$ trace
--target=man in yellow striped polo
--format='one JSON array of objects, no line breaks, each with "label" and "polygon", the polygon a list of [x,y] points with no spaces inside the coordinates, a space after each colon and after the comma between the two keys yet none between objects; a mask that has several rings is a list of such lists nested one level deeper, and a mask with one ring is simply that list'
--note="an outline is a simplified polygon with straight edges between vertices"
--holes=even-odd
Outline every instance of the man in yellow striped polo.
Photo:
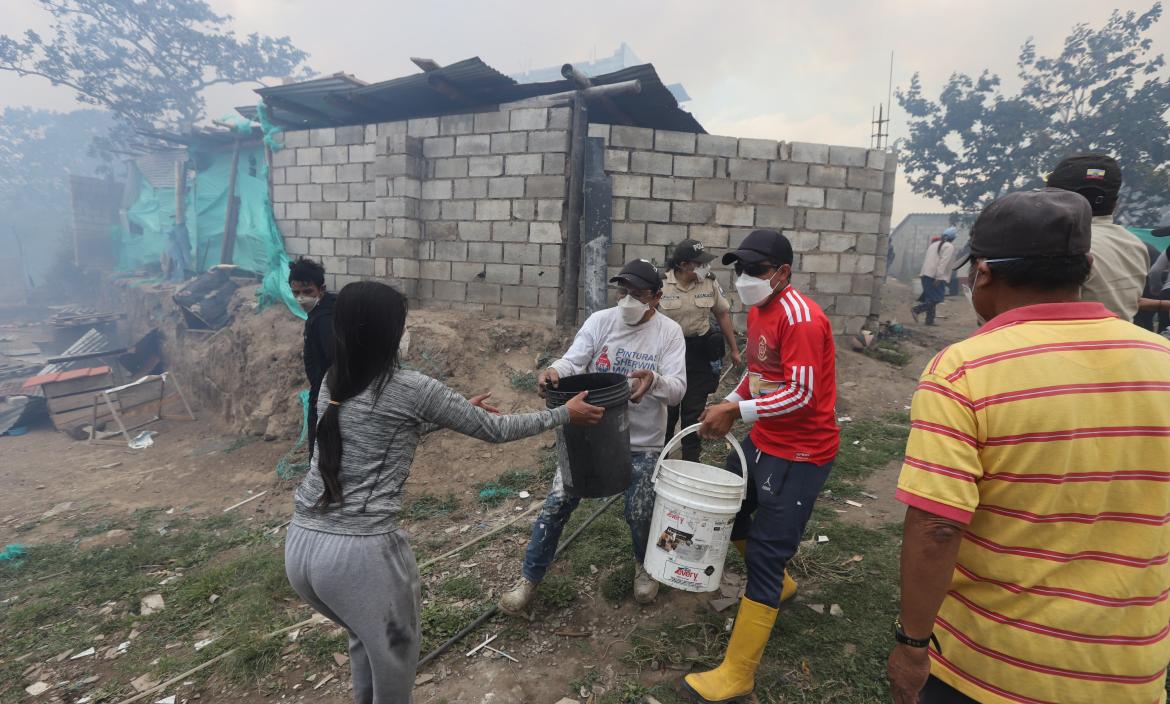
[{"label": "man in yellow striped polo", "polygon": [[1166,670],[1170,654],[1170,343],[1115,316],[1099,303],[1079,302],[1079,291],[1090,271],[1090,209],[1086,200],[1070,192],[1049,189],[1010,194],[989,205],[971,229],[971,268],[966,291],[984,325],[971,337],[942,350],[923,372],[912,406],[912,425],[896,496],[907,505],[902,556],[902,600],[888,672],[896,704],[959,702],[1001,703],[1166,702]]}]

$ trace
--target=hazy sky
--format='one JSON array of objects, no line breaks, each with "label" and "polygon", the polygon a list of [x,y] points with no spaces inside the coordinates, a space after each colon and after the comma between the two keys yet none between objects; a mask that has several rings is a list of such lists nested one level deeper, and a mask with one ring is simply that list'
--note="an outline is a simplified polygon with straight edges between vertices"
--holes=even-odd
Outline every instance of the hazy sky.
[{"label": "hazy sky", "polygon": [[[1114,7],[1145,11],[1153,2],[988,0],[978,3],[949,0],[917,0],[790,2],[596,0],[574,4],[542,0],[391,2],[378,0],[208,0],[218,10],[234,15],[238,31],[286,35],[311,54],[311,65],[321,74],[343,71],[372,82],[416,72],[408,56],[430,57],[444,64],[477,55],[505,73],[610,55],[624,40],[643,61],[652,62],[666,83],[682,82],[693,99],[687,106],[710,133],[868,146],[872,108],[887,98],[890,51],[894,51],[894,86],[905,86],[916,70],[933,96],[952,71],[975,73],[988,67],[1013,85],[1019,45],[1034,36],[1041,54],[1055,54],[1074,23],[1100,26]],[[0,74],[0,105],[28,104],[67,110],[73,103],[70,92],[37,79]],[[42,14],[34,0],[0,0],[0,33],[15,33],[29,26],[43,26]],[[905,213],[942,210],[940,205],[915,195],[900,180],[895,203],[895,225]],[[256,99],[247,87],[213,93],[209,115],[215,117]],[[1170,18],[1156,24],[1155,50],[1170,54]],[[904,133],[904,123],[895,109],[892,130],[894,139]]]}]

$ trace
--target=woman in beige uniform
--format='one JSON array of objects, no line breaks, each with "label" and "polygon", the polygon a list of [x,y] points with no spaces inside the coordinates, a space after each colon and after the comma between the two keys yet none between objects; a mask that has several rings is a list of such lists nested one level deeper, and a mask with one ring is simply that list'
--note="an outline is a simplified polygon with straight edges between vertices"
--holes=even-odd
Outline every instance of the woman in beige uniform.
[{"label": "woman in beige uniform", "polygon": [[[659,310],[681,326],[686,344],[687,392],[679,405],[669,407],[666,439],[671,439],[681,415],[681,428],[698,422],[709,394],[715,391],[719,381],[711,362],[720,361],[729,347],[732,363],[739,367],[742,363],[729,311],[729,306],[718,283],[710,274],[709,263],[716,257],[704,250],[704,245],[697,240],[687,239],[678,244],[670,257]],[[685,460],[698,461],[702,444],[697,435],[693,434],[682,440],[682,455]],[[711,329],[710,318],[714,313],[722,332]]]}]

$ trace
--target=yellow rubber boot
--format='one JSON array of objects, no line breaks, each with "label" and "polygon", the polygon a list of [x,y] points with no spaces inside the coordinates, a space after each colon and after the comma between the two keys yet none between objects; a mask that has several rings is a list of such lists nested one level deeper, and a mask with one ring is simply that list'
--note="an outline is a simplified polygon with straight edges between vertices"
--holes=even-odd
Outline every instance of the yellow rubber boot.
[{"label": "yellow rubber boot", "polygon": [[753,691],[756,672],[777,617],[778,610],[745,598],[741,599],[739,610],[723,662],[718,668],[707,672],[689,674],[684,679],[684,689],[703,704],[717,704],[731,702],[748,695]]},{"label": "yellow rubber boot", "polygon": [[[785,568],[783,576],[783,582],[782,591],[780,597],[780,603],[782,604],[793,598],[796,594],[798,589],[798,585]],[[746,556],[746,539],[740,539],[738,540],[733,540],[732,543],[740,553],[742,557]]]}]

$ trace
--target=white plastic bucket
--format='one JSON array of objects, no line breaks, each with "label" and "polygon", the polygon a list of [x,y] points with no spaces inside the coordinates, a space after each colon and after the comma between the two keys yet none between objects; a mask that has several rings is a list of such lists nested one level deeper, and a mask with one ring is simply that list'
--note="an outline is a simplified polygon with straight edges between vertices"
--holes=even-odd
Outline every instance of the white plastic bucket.
[{"label": "white plastic bucket", "polygon": [[[666,459],[667,455],[690,433],[697,432],[700,426],[696,424],[680,431],[662,450],[652,478],[656,495],[644,565],[649,575],[662,584],[690,592],[711,592],[719,587],[734,520],[746,495],[746,479],[722,468],[684,460]],[[730,433],[726,437],[739,456],[740,466],[746,469],[747,465],[740,443]]]}]

